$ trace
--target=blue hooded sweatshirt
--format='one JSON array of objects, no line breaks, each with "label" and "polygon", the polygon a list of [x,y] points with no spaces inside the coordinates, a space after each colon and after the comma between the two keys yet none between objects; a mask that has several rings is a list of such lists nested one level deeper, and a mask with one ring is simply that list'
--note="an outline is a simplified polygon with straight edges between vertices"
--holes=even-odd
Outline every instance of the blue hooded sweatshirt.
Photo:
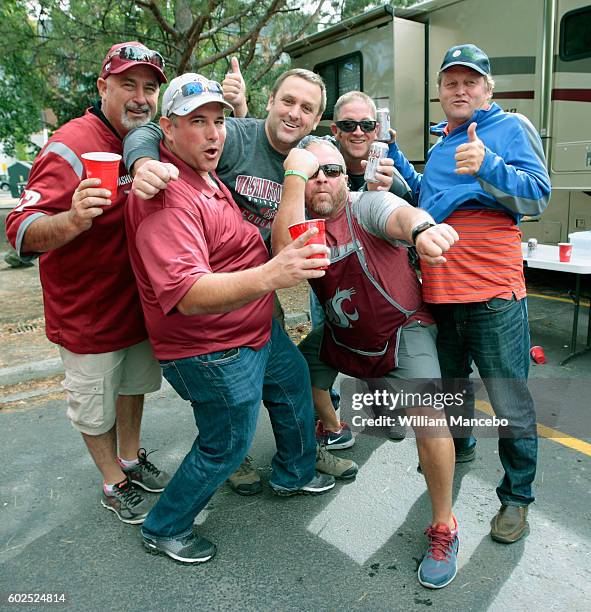
[{"label": "blue hooded sweatshirt", "polygon": [[[478,109],[470,120],[445,135],[447,120],[435,126],[430,131],[441,137],[429,152],[424,174],[419,174],[401,152],[396,143],[390,145],[388,155],[411,188],[419,207],[430,213],[437,223],[442,222],[457,209],[484,209],[503,210],[512,216],[517,223],[523,215],[539,215],[547,206],[550,198],[551,188],[540,137],[528,119],[522,115],[504,112],[495,102],[487,109]],[[476,175],[456,175],[455,151],[457,147],[468,142],[467,129],[472,122],[477,122],[476,134],[485,145],[485,155],[481,166]]]}]

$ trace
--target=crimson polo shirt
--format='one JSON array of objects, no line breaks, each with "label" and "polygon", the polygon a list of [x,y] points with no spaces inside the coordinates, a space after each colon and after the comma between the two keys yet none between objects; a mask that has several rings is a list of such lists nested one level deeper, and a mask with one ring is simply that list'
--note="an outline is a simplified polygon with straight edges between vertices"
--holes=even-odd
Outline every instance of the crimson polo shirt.
[{"label": "crimson polo shirt", "polygon": [[177,304],[203,275],[213,273],[230,273],[257,267],[268,261],[268,253],[258,229],[244,220],[230,193],[213,172],[218,188],[214,187],[188,165],[161,146],[161,161],[175,164],[180,170],[179,180],[173,181],[152,200],[144,201],[131,193],[126,210],[126,224],[131,262],[137,279],[148,332],[156,357],[161,360],[185,358],[240,347],[262,348],[270,338],[274,294],[269,294],[231,312],[185,316],[176,309]]},{"label": "crimson polo shirt", "polygon": [[[128,255],[124,224],[124,210],[130,179],[122,163],[119,172],[118,191],[110,206],[103,206],[103,214],[93,219],[91,228],[83,232],[68,244],[40,255],[40,276],[43,289],[46,332],[48,339],[74,353],[85,354],[115,351],[145,340],[147,336],[137,288]],[[82,179],[86,178],[81,157],[84,152],[99,151],[122,154],[122,142],[109,126],[97,116],[88,111],[81,117],[73,120],[58,129],[34,161],[26,189],[17,206],[9,215],[6,222],[9,241],[21,254],[21,245],[28,226],[43,215],[54,215],[71,209],[72,195]],[[25,257],[38,255],[31,253],[22,253]]]}]

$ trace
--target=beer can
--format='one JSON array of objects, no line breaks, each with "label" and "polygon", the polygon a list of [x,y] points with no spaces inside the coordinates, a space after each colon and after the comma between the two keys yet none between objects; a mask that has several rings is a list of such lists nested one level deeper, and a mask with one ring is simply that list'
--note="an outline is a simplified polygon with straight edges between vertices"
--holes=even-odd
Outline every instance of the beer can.
[{"label": "beer can", "polygon": [[364,178],[365,182],[372,183],[379,183],[380,181],[375,177],[379,161],[387,156],[388,151],[388,147],[384,142],[374,141],[369,150],[366,168],[365,169]]},{"label": "beer can", "polygon": [[535,251],[537,248],[538,243],[537,239],[531,237],[528,241],[528,257],[530,257],[534,255]]},{"label": "beer can", "polygon": [[384,141],[390,141],[390,115],[389,108],[381,108],[377,110],[376,120],[379,124],[378,132],[377,136],[377,140]]}]

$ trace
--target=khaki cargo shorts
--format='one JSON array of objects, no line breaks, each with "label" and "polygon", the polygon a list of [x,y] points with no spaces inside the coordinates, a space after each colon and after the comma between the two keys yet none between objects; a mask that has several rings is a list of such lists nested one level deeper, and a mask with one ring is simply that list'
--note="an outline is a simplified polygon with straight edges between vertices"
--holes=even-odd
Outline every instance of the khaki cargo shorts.
[{"label": "khaki cargo shorts", "polygon": [[98,354],[77,354],[59,346],[60,353],[65,369],[65,378],[62,384],[67,393],[68,404],[67,415],[74,427],[83,433],[90,435],[100,435],[110,430],[116,422],[116,402],[119,395],[141,395],[159,390],[161,385],[161,372],[159,363],[154,357],[150,343],[146,340],[138,344],[117,351]]}]

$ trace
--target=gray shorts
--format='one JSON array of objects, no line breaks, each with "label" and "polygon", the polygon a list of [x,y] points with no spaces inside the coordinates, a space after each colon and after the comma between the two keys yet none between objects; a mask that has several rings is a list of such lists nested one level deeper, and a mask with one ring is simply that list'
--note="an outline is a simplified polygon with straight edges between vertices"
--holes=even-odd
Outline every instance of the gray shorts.
[{"label": "gray shorts", "polygon": [[146,340],[138,344],[117,351],[97,354],[77,354],[59,346],[60,353],[65,369],[65,378],[62,384],[67,393],[68,405],[67,415],[76,429],[88,435],[100,435],[110,430],[116,422],[116,403],[119,395],[141,395],[159,390],[161,383],[161,372],[159,363],[154,357],[150,343]]},{"label": "gray shorts", "polygon": [[[407,380],[420,379],[439,380],[441,377],[436,347],[437,328],[435,324],[426,325],[415,321],[402,328],[398,350],[398,367],[381,378],[385,380]],[[320,360],[319,355],[323,332],[323,326],[318,326],[311,331],[298,346],[308,364],[312,386],[320,389],[327,390],[332,386],[339,372]]]}]

